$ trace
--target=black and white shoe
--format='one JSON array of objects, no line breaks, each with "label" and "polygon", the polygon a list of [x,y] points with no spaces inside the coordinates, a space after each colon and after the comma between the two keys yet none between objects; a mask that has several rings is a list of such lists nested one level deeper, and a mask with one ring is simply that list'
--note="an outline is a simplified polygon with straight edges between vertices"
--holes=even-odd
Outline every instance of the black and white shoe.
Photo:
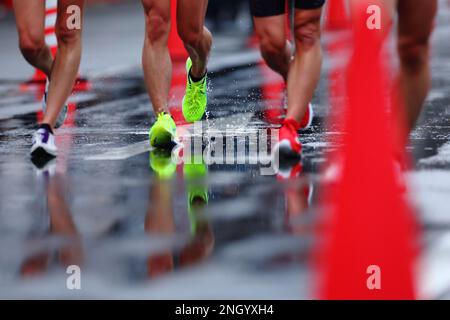
[{"label": "black and white shoe", "polygon": [[[65,104],[60,112],[56,121],[55,128],[57,128],[61,127],[64,123],[67,117],[68,111],[68,106],[69,105]],[[50,81],[49,83],[48,78],[46,82],[45,92],[42,99],[42,108],[45,115],[47,104],[47,100],[49,85]]]},{"label": "black and white shoe", "polygon": [[32,143],[31,151],[30,153],[32,157],[45,158],[51,158],[57,156],[57,148],[55,144],[55,140],[54,136],[50,130],[46,128],[41,127],[34,133]]}]

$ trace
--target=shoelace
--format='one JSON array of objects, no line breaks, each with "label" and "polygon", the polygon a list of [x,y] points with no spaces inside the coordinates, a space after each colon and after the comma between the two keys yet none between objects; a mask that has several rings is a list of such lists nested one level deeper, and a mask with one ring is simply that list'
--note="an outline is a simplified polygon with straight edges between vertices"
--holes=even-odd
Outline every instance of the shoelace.
[{"label": "shoelace", "polygon": [[44,134],[40,132],[35,132],[32,137],[32,144],[38,143],[37,142],[39,138],[42,139],[44,138]]},{"label": "shoelace", "polygon": [[165,112],[158,114],[157,119],[157,121],[162,120],[162,118],[166,115],[170,116],[173,120],[172,116],[171,116],[167,113],[163,113]]},{"label": "shoelace", "polygon": [[204,95],[205,93],[203,86],[204,79],[200,82],[195,84],[193,82],[189,81],[189,89],[193,91],[192,92],[188,97],[188,102],[190,106],[197,106],[198,100],[200,97],[200,95]]},{"label": "shoelace", "polygon": [[157,117],[157,121],[161,120],[164,116],[166,114],[164,113],[159,113]]}]

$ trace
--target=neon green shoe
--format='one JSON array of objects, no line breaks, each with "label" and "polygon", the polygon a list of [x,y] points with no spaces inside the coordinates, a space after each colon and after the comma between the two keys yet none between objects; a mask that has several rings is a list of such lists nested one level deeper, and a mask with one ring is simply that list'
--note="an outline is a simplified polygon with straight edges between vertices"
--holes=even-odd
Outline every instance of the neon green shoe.
[{"label": "neon green shoe", "polygon": [[171,151],[162,149],[156,149],[152,151],[151,150],[149,160],[149,164],[151,168],[157,175],[161,179],[170,179],[174,174],[176,170],[177,165],[172,160]]},{"label": "neon green shoe", "polygon": [[200,213],[204,207],[208,204],[208,191],[207,184],[205,180],[207,173],[207,166],[201,162],[198,164],[195,162],[191,164],[184,164],[183,169],[186,182],[187,196],[188,204],[188,212],[191,225],[191,233],[195,235],[197,228],[197,222],[203,218]]},{"label": "neon green shoe", "polygon": [[168,113],[162,113],[158,115],[156,122],[153,125],[149,131],[149,135],[150,145],[155,148],[165,148],[172,147],[175,142],[176,136],[176,125],[173,119]]},{"label": "neon green shoe", "polygon": [[205,112],[207,104],[207,74],[200,82],[193,82],[190,78],[189,73],[192,66],[192,62],[189,57],[186,62],[187,80],[186,93],[183,99],[182,106],[182,110],[184,117],[187,122],[192,122],[199,121],[203,116]]}]

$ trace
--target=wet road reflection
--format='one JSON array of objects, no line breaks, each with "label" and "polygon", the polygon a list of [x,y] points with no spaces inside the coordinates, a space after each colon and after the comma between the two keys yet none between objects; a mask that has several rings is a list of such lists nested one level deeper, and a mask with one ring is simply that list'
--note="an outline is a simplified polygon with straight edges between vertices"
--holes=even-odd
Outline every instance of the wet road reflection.
[{"label": "wet road reflection", "polygon": [[168,151],[156,150],[150,152],[150,166],[158,177],[150,188],[150,197],[149,205],[145,219],[145,231],[150,234],[167,235],[179,233],[183,226],[179,226],[174,219],[178,216],[174,211],[179,209],[183,214],[187,208],[188,226],[190,235],[188,239],[177,252],[165,251],[148,257],[148,273],[151,279],[174,270],[176,263],[178,267],[186,267],[201,262],[211,255],[214,245],[214,235],[210,223],[204,214],[208,201],[208,189],[206,184],[207,174],[207,167],[202,161],[202,155],[198,156],[198,164],[194,163],[180,165],[180,173],[185,183],[184,187],[186,202],[186,208],[173,204],[174,196],[171,184],[171,178],[176,174],[177,166],[172,160],[172,153]]},{"label": "wet road reflection", "polygon": [[[30,247],[35,249],[28,254],[20,268],[20,275],[25,278],[38,275],[52,269],[53,264],[58,264],[65,268],[71,265],[83,266],[83,250],[79,233],[72,217],[69,206],[66,199],[68,190],[64,175],[56,172],[56,160],[52,160],[37,171],[39,182],[39,190],[45,194],[39,194],[40,206],[42,210],[35,213],[38,217],[41,217],[42,230],[32,230],[30,237],[27,241]],[[42,242],[55,240],[54,245],[47,246],[42,247]]]}]

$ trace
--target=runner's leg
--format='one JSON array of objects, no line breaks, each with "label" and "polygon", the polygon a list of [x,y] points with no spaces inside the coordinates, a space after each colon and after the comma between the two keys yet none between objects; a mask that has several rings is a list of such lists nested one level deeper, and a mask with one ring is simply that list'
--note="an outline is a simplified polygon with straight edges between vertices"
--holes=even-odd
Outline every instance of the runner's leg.
[{"label": "runner's leg", "polygon": [[304,10],[299,8],[295,10],[294,32],[296,48],[295,56],[290,68],[288,76],[288,86],[287,90],[288,96],[288,109],[286,119],[292,118],[298,122],[301,122],[306,113],[308,106],[312,99],[319,80],[322,62],[322,51],[320,41],[320,21],[322,10],[321,8]]},{"label": "runner's leg", "polygon": [[170,88],[172,73],[172,64],[168,47],[168,39],[170,31],[170,0],[142,0],[145,14],[145,37],[142,58],[142,62],[146,86],[156,115],[164,112],[168,112],[168,97]]},{"label": "runner's leg", "polygon": [[178,32],[181,39],[182,39],[192,61],[191,76],[197,79],[203,78],[207,70],[207,64],[212,44],[212,36],[209,30],[205,26],[205,17],[208,4],[208,0],[178,0],[177,15]]},{"label": "runner's leg", "polygon": [[[83,24],[82,14],[84,13],[85,0],[58,0],[57,18],[56,25],[56,34],[58,42],[58,53],[52,67],[51,78],[49,86],[46,111],[44,116],[43,123],[49,124],[53,128],[60,112],[71,93],[76,80],[81,58],[81,39]],[[71,24],[77,19],[81,19],[81,23],[80,28],[75,28],[71,29]],[[76,16],[79,11],[68,11],[68,6],[75,6],[79,8],[80,17]]]},{"label": "runner's leg", "polygon": [[437,10],[437,0],[431,0],[423,1],[421,0],[399,0],[397,7],[399,19],[398,24],[398,52],[400,60],[400,65],[399,86],[405,107],[406,123],[407,134],[412,131],[416,123],[431,85],[430,64],[430,39],[434,25],[434,22]]},{"label": "runner's leg", "polygon": [[19,37],[19,47],[26,61],[36,68],[41,70],[49,77],[51,72],[51,68],[53,63],[53,59],[49,48],[45,43],[44,25],[45,19],[45,0],[36,0],[32,1],[26,0],[14,0],[13,3]]},{"label": "runner's leg", "polygon": [[285,14],[266,17],[254,17],[253,19],[255,27],[255,30],[259,40],[261,53],[265,61],[269,67],[278,73],[287,81],[288,73],[291,60],[293,53],[293,45],[287,40],[286,29],[286,18]]}]

